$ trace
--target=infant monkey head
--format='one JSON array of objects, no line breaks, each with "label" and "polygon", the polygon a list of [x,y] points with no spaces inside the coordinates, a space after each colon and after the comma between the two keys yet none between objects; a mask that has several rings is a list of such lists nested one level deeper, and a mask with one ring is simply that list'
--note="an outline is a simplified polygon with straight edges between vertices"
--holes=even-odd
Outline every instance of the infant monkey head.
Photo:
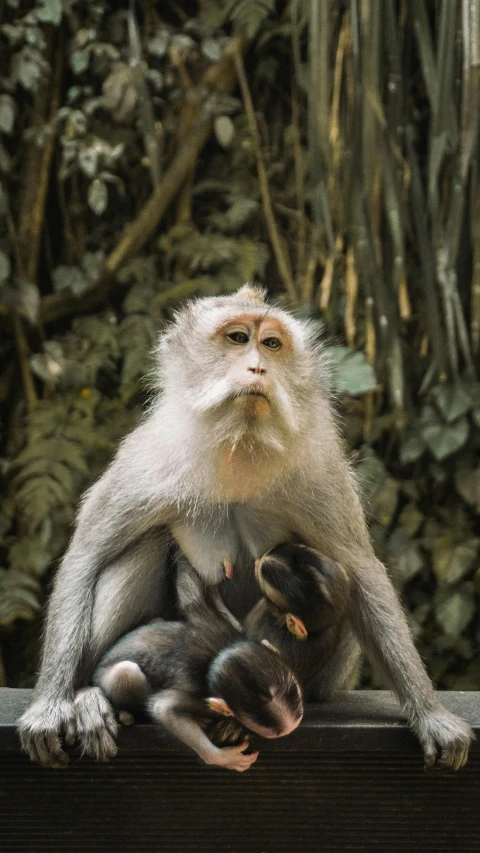
[{"label": "infant monkey head", "polygon": [[347,574],[339,564],[327,559],[318,552],[302,544],[286,543],[274,547],[255,563],[255,573],[257,581],[268,603],[279,612],[285,615],[286,628],[300,640],[306,640],[310,632],[323,631],[334,625],[345,611],[349,594],[349,580]]},{"label": "infant monkey head", "polygon": [[249,730],[266,738],[274,738],[287,735],[299,725],[303,716],[303,705],[301,689],[295,675],[276,650],[267,645],[253,641],[241,641],[230,646],[219,654],[212,663],[208,676],[208,688],[211,698],[208,704],[212,711],[227,716],[234,716]]}]

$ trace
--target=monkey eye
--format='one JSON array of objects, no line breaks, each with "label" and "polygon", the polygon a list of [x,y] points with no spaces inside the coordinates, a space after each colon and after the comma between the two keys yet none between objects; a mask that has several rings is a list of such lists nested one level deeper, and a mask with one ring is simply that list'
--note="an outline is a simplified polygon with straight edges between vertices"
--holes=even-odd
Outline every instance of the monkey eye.
[{"label": "monkey eye", "polygon": [[262,342],[263,345],[272,350],[277,350],[281,348],[282,344],[279,338],[273,337],[267,337]]},{"label": "monkey eye", "polygon": [[233,331],[226,334],[227,339],[231,341],[232,343],[237,344],[243,344],[247,343],[249,339],[248,334],[242,331]]}]

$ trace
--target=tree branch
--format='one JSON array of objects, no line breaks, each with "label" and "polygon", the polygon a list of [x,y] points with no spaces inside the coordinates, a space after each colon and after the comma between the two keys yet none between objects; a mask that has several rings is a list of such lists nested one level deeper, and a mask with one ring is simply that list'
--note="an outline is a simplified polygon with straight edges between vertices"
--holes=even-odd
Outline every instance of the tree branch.
[{"label": "tree branch", "polygon": [[[155,189],[139,213],[136,219],[125,227],[116,246],[105,260],[100,276],[91,289],[79,299],[75,301],[70,293],[61,293],[48,295],[41,301],[40,316],[43,323],[47,323],[69,314],[79,313],[89,309],[103,300],[113,284],[115,275],[123,264],[141,250],[160,222],[182,186],[197,157],[211,134],[214,118],[206,111],[204,102],[198,104],[198,117],[169,167],[165,172],[162,181]],[[225,50],[221,60],[208,68],[199,84],[198,89],[227,94],[233,90],[236,82],[236,75],[232,59],[235,54],[240,55],[244,42],[240,36],[234,36]]]},{"label": "tree branch", "polygon": [[266,223],[278,270],[283,283],[288,295],[295,305],[298,300],[298,294],[291,273],[288,259],[284,252],[274,214],[266,170],[261,150],[261,145],[253,103],[244,67],[241,51],[237,49],[233,54],[236,72],[241,91],[248,123],[255,143],[255,149],[258,179]]}]

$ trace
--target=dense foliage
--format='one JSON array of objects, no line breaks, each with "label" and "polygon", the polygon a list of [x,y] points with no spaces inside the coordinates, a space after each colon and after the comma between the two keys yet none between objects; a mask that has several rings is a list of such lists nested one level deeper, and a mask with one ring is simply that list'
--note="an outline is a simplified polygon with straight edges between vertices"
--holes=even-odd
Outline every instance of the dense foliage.
[{"label": "dense foliage", "polygon": [[[2,494],[0,521],[0,627],[4,666],[0,683],[31,684],[40,627],[39,615],[53,570],[66,545],[80,492],[99,474],[149,398],[150,354],[155,336],[179,300],[194,295],[230,292],[249,279],[264,281],[274,297],[318,322],[319,333],[330,339],[333,374],[348,445],[366,498],[376,550],[387,563],[432,676],[440,686],[480,689],[479,630],[480,386],[477,380],[480,346],[480,197],[477,178],[480,77],[480,8],[477,0],[349,0],[219,0],[121,3],[66,0],[4,0],[0,7],[0,379]],[[377,683],[368,670],[363,682]]]}]

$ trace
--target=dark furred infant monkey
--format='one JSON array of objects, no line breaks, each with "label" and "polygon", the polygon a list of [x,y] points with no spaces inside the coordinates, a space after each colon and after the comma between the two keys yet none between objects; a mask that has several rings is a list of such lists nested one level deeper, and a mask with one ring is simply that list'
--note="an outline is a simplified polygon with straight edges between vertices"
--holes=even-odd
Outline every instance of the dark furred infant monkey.
[{"label": "dark furred infant monkey", "polygon": [[[162,724],[176,737],[195,751],[205,762],[241,772],[249,768],[259,753],[246,754],[248,739],[238,745],[219,748],[208,738],[203,725],[204,718],[221,715],[234,716],[248,729],[267,738],[280,737],[294,730],[302,719],[303,713],[301,690],[291,669],[277,653],[259,642],[247,639],[210,603],[208,595],[202,595],[201,582],[191,569],[194,598],[188,606],[189,622],[168,622],[158,620],[134,630],[118,641],[100,662],[93,675],[93,684],[101,688],[115,707],[122,711],[136,711],[146,708],[152,719]],[[183,564],[182,583],[187,588],[188,570]]]},{"label": "dark furred infant monkey", "polygon": [[326,699],[332,693],[331,662],[340,643],[345,642],[343,616],[347,606],[349,594],[349,578],[341,566],[302,544],[284,543],[270,550],[255,563],[255,576],[264,596],[252,609],[244,621],[244,630],[248,637],[262,637],[275,647],[292,668],[301,685],[305,701],[317,701]]}]

